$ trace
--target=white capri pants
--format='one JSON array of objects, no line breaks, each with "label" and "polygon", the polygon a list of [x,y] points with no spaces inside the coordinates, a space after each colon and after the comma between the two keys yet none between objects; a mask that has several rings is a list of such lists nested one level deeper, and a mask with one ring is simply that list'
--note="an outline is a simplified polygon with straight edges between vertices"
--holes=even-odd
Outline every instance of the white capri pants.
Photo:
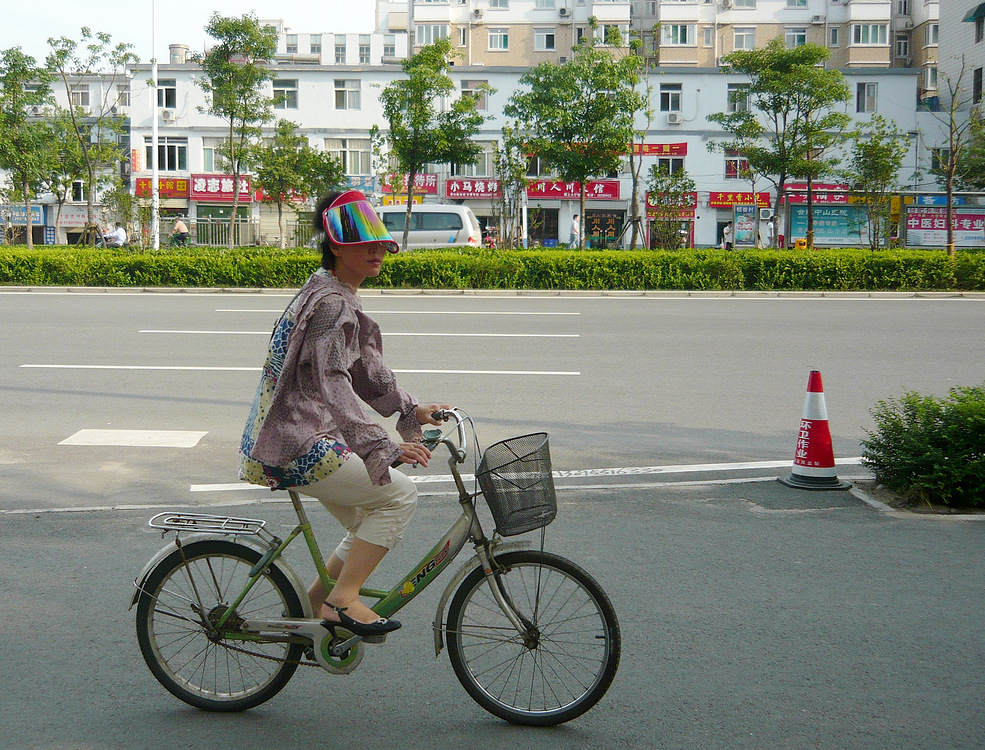
[{"label": "white capri pants", "polygon": [[339,468],[326,477],[312,484],[296,488],[298,492],[316,498],[349,532],[335,550],[336,557],[344,561],[355,537],[375,545],[391,549],[397,546],[416,509],[417,499],[417,487],[404,473],[390,468],[391,484],[382,486],[373,485],[362,458],[351,452]]}]

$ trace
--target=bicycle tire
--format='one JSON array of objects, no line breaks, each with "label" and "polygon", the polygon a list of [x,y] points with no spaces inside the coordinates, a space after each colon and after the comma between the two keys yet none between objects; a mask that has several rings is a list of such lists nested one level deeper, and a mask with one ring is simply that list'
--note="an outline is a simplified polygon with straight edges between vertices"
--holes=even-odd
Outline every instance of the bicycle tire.
[{"label": "bicycle tire", "polygon": [[519,613],[533,624],[527,645],[499,607],[481,568],[472,571],[457,589],[450,604],[447,625],[449,657],[459,681],[474,700],[487,711],[514,724],[552,726],[574,719],[593,707],[605,695],[617,672],[621,648],[620,628],[611,601],[596,581],[575,563],[553,554],[536,551],[516,551],[494,557],[502,571],[497,577]]},{"label": "bicycle tire", "polygon": [[[211,540],[187,543],[163,559],[147,577],[138,598],[136,614],[137,637],[142,656],[156,679],[174,696],[202,710],[233,712],[253,708],[275,696],[293,676],[303,653],[302,645],[224,639],[221,633],[210,635],[200,611],[214,620],[242,590],[261,554],[252,548],[231,541]],[[302,603],[286,575],[275,565],[270,565],[237,609],[226,627],[235,628],[238,617],[304,617]]]}]

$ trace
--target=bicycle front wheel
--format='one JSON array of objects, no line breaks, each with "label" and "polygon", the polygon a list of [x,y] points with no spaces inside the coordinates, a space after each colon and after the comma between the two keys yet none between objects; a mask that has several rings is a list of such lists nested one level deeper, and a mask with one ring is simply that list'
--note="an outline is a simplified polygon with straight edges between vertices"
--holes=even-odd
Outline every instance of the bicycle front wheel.
[{"label": "bicycle front wheel", "polygon": [[228,635],[239,632],[244,618],[304,617],[304,611],[298,595],[285,574],[276,565],[270,565],[219,631],[214,625],[250,580],[250,571],[262,556],[255,549],[230,541],[212,540],[189,543],[165,557],[149,574],[138,596],[136,619],[138,643],[146,663],[159,682],[176,697],[200,709],[215,711],[240,711],[259,705],[277,694],[294,675],[303,652],[302,645],[232,638]]},{"label": "bicycle front wheel", "polygon": [[447,623],[449,656],[457,677],[473,699],[491,713],[512,723],[545,726],[560,724],[583,714],[601,699],[614,679],[620,656],[621,643],[619,625],[610,600],[595,580],[579,566],[557,555],[535,551],[519,551],[496,556],[495,561],[501,570],[495,575],[499,586],[527,626],[520,634],[502,611],[481,568],[472,571],[458,588],[450,605]]}]

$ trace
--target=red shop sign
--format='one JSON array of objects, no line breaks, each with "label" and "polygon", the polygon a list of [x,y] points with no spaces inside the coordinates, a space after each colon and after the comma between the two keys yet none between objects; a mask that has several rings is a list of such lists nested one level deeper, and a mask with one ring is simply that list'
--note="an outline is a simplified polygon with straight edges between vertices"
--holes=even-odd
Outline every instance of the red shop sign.
[{"label": "red shop sign", "polygon": [[[580,182],[534,181],[527,188],[528,199],[552,199],[575,200],[580,198]],[[619,180],[599,180],[589,182],[586,187],[586,200],[619,200]]]},{"label": "red shop sign", "polygon": [[646,143],[632,143],[633,154],[645,156],[687,156],[687,143],[654,144]]},{"label": "red shop sign", "polygon": [[[158,194],[160,198],[170,199],[177,198],[189,198],[189,178],[159,178]],[[146,198],[152,197],[152,178],[137,178],[135,189],[135,193],[137,197]]]},{"label": "red shop sign", "polygon": [[[235,196],[234,187],[234,179],[232,175],[205,174],[192,174],[189,197],[194,200],[205,201],[232,202]],[[239,201],[249,203],[253,201],[250,176],[241,176],[239,183]]]},{"label": "red shop sign", "polygon": [[755,195],[755,204],[753,193],[749,192],[736,191],[728,192],[723,191],[721,192],[710,192],[709,197],[709,207],[716,207],[729,208],[738,205],[755,205],[761,207],[768,207],[770,204],[770,194],[767,192],[757,192]]},{"label": "red shop sign", "polygon": [[445,183],[445,198],[450,199],[480,199],[501,198],[500,180],[493,179],[450,178]]},{"label": "red shop sign", "polygon": [[[437,195],[437,175],[422,173],[415,175],[414,184],[414,194],[420,194]],[[406,186],[409,179],[409,175],[388,174],[383,177],[382,190],[385,193],[407,193]]]}]

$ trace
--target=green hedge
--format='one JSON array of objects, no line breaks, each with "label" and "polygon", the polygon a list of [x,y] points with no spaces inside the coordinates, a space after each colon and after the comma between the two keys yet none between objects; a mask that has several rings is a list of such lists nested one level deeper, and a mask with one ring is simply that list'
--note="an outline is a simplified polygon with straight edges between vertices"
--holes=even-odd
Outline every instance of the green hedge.
[{"label": "green hedge", "polygon": [[872,413],[878,429],[862,442],[864,465],[872,469],[877,480],[910,501],[985,508],[985,385],[950,389],[948,398],[940,399],[907,391],[902,398],[878,402]]},{"label": "green hedge", "polygon": [[[650,251],[581,251],[540,249],[522,251],[465,249],[413,252],[389,257],[379,278],[367,281],[367,286],[389,288],[639,290],[805,290],[860,291],[892,290],[985,291],[985,253],[961,252],[951,259],[942,251],[920,250],[870,251],[865,249],[759,250],[725,252],[720,250]],[[304,250],[194,248],[140,252],[76,247],[46,247],[33,249],[0,246],[0,285],[28,285],[152,287],[247,287],[279,288],[300,286],[320,260],[317,253]]]}]

